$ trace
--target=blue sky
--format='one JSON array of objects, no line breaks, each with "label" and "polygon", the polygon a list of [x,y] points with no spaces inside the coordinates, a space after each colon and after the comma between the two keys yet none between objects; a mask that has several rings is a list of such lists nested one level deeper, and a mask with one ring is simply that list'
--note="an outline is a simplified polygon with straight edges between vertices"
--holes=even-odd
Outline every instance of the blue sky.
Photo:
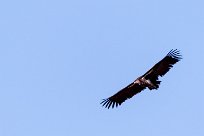
[{"label": "blue sky", "polygon": [[[0,1],[0,99],[0,135],[5,136],[100,136],[108,135],[127,136],[135,135],[150,136],[193,136],[204,136],[204,93],[203,89],[204,73],[204,9],[202,0],[173,0],[169,1],[157,0],[110,0],[97,1],[91,0],[77,0],[73,1],[61,0],[37,0],[33,1],[19,0]],[[103,98],[109,97],[141,75],[161,59],[172,49],[180,49],[184,59],[177,64],[171,71],[161,78],[162,83],[159,89],[155,91],[146,90],[132,98],[116,109],[105,109],[99,104]]]}]

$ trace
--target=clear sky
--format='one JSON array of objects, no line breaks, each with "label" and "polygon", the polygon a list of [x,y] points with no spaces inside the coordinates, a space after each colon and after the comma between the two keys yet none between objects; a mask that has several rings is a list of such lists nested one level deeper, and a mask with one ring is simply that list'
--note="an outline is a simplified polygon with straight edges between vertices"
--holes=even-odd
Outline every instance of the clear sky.
[{"label": "clear sky", "polygon": [[[7,0],[0,2],[0,136],[7,136],[128,136],[204,136],[204,91],[203,87],[204,75],[204,0],[198,0],[105,0],[99,1],[93,0]],[[159,89],[155,91],[146,90],[132,98],[116,109],[106,109],[100,105],[101,100],[112,95],[130,83],[145,72],[166,55],[172,49],[179,49],[183,55],[183,59],[161,79],[162,83]]]}]

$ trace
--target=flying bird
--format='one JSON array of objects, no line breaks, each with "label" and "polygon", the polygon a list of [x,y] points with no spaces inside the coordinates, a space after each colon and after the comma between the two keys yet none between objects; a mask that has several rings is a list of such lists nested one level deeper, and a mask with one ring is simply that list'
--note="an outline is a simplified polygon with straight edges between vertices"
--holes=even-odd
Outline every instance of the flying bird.
[{"label": "flying bird", "polygon": [[111,106],[112,108],[116,107],[121,104],[128,99],[132,98],[135,95],[139,93],[143,90],[147,88],[151,90],[156,89],[158,89],[161,82],[158,78],[160,75],[161,77],[165,75],[173,66],[175,64],[183,58],[180,57],[182,57],[179,51],[180,50],[175,49],[175,50],[172,49],[164,58],[157,63],[149,70],[143,75],[139,77],[133,82],[126,87],[122,89],[118,92],[112,96],[106,99],[103,99],[101,103],[102,105],[109,109]]}]

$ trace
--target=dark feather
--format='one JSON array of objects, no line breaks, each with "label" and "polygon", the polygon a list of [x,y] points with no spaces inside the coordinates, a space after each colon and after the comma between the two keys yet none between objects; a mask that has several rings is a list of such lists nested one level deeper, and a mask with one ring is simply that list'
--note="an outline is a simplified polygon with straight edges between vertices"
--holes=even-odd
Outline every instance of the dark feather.
[{"label": "dark feather", "polygon": [[114,95],[106,99],[103,99],[102,103],[101,101],[102,106],[105,106],[106,108],[110,108],[112,104],[112,108],[117,107],[119,105],[120,105],[126,100],[131,98],[136,94],[140,92],[144,89],[145,89],[145,87],[141,87],[139,84],[132,82],[134,83],[132,83],[118,92]]},{"label": "dark feather", "polygon": [[173,66],[175,64],[182,59],[181,56],[180,52],[176,49],[174,50],[172,49],[163,59],[156,64],[147,72],[141,77],[145,77],[143,78],[148,79],[152,81],[153,83],[154,84],[158,86],[159,85],[161,81],[158,81],[158,77],[161,76],[161,77],[165,75]]}]

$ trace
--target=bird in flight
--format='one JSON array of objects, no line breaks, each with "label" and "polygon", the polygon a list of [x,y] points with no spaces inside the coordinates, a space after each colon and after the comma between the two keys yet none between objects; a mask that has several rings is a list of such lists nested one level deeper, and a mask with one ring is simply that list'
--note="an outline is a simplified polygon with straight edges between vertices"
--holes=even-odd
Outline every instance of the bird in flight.
[{"label": "bird in flight", "polygon": [[165,75],[173,66],[175,64],[183,58],[180,57],[182,57],[179,51],[180,50],[175,49],[175,50],[172,49],[164,58],[157,63],[148,71],[143,75],[139,77],[133,82],[126,87],[122,89],[118,92],[112,96],[106,99],[103,99],[101,103],[102,105],[109,109],[111,106],[112,108],[116,107],[121,104],[128,99],[132,98],[135,95],[143,90],[147,88],[151,90],[156,89],[158,89],[161,82],[158,78],[160,75],[161,77]]}]

